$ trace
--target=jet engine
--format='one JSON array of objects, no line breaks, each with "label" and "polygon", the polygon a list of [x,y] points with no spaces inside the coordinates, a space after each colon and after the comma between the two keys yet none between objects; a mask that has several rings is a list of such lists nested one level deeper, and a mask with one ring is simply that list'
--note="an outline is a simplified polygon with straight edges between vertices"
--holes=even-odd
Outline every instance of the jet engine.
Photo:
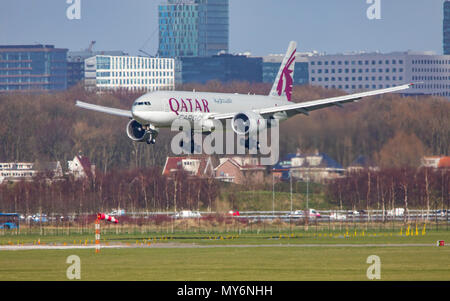
[{"label": "jet engine", "polygon": [[132,119],[127,125],[126,131],[129,138],[134,141],[139,142],[144,142],[149,134],[149,132],[138,122],[136,120]]},{"label": "jet engine", "polygon": [[258,130],[264,130],[267,125],[266,121],[261,115],[251,111],[246,112],[242,112],[235,115],[232,120],[232,127],[233,131],[239,135],[254,134],[258,132]]}]

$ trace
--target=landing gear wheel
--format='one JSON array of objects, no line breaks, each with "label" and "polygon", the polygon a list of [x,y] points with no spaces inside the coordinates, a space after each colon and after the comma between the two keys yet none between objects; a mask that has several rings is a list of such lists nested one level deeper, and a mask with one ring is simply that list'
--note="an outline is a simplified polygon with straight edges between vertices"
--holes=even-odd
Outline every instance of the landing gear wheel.
[{"label": "landing gear wheel", "polygon": [[[245,148],[250,150],[250,139],[246,139],[245,142]],[[255,147],[256,145],[256,150],[258,150],[259,152],[260,148],[260,142],[258,141],[251,141],[256,144]]]},{"label": "landing gear wheel", "polygon": [[146,140],[146,143],[150,145],[151,144],[155,144],[156,142],[156,140],[153,134],[151,133],[150,133]]},{"label": "landing gear wheel", "polygon": [[195,152],[194,131],[191,131],[190,138],[190,142],[186,143],[186,145],[185,146],[184,140],[181,140],[179,144],[180,148],[184,149],[185,151],[186,152],[192,154]]}]

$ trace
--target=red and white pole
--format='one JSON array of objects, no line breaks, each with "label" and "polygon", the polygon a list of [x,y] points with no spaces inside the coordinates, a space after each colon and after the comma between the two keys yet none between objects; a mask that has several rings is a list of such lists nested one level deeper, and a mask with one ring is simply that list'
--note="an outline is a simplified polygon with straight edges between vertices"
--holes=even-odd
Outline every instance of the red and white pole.
[{"label": "red and white pole", "polygon": [[100,220],[105,220],[116,224],[119,222],[118,221],[115,217],[102,213],[98,213],[97,216],[97,218],[95,222],[95,245],[96,253],[99,253],[100,251]]},{"label": "red and white pole", "polygon": [[99,253],[100,251],[100,221],[98,217],[95,222],[95,249],[96,253]]}]

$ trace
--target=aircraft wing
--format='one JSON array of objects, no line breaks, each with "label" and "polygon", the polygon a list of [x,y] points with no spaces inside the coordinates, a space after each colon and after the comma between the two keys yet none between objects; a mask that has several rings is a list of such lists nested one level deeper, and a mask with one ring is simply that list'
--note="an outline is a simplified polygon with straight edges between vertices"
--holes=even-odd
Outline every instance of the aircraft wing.
[{"label": "aircraft wing", "polygon": [[[388,93],[395,92],[407,89],[415,84],[405,84],[405,85],[359,93],[348,95],[317,100],[291,104],[280,106],[273,107],[254,110],[254,112],[262,115],[266,115],[273,114],[279,112],[285,112],[289,115],[294,115],[300,113],[307,115],[312,111],[327,107],[334,106],[341,106],[346,103],[352,102],[356,102],[360,100],[365,97],[373,96]],[[218,120],[233,118],[238,112],[234,113],[218,114],[210,116],[210,118]]]},{"label": "aircraft wing", "polygon": [[113,108],[106,107],[87,103],[77,100],[76,102],[76,106],[86,109],[96,111],[114,115],[119,116],[132,118],[132,116],[131,111]]}]

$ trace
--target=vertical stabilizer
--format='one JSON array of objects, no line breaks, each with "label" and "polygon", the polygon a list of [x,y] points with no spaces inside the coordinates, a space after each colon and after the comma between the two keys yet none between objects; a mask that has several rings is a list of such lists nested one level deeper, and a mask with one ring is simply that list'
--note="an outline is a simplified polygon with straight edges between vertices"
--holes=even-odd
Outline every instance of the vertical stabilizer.
[{"label": "vertical stabilizer", "polygon": [[295,41],[291,41],[289,45],[288,49],[281,65],[273,86],[269,95],[274,96],[285,97],[287,101],[291,101],[293,82],[294,70],[295,66],[296,52],[297,43]]}]

